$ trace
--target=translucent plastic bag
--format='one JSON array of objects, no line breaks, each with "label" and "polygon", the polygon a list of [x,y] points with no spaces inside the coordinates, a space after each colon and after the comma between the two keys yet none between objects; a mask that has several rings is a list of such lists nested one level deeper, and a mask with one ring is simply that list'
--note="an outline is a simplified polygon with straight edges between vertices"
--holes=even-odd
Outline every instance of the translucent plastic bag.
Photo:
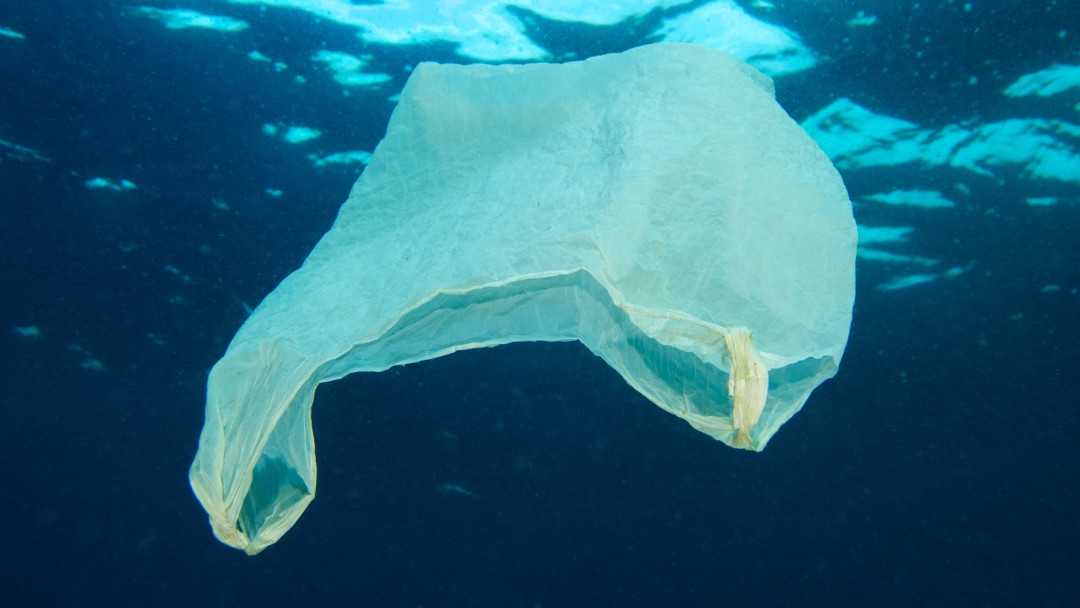
[{"label": "translucent plastic bag", "polygon": [[382,141],[334,223],[301,268],[284,280],[244,324],[209,377],[206,422],[189,479],[220,540],[253,554],[276,541],[293,525],[315,493],[316,473],[310,411],[316,385],[359,371],[379,371],[468,349],[522,341],[580,341],[655,404],[728,445],[758,450],[801,407],[814,387],[835,373],[848,336],[854,293],[855,225],[842,181],[820,149],[774,101],[771,80],[719,50],[665,43],[563,65],[471,66],[421,64],[411,76]]}]

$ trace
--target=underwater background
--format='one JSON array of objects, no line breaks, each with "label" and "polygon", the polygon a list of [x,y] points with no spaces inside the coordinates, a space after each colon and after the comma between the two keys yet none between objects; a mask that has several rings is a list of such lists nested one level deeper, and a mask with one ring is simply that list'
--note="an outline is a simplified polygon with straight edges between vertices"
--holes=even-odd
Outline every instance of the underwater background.
[{"label": "underwater background", "polygon": [[[0,603],[6,606],[358,605],[363,606],[1080,606],[1080,244],[1080,1],[585,1],[135,0],[0,0],[0,456]],[[408,73],[420,61],[489,63],[575,60],[666,39],[725,48],[775,78],[779,103],[823,146],[846,179],[860,231],[855,317],[842,367],[759,454],[729,449],[655,407],[578,343],[526,343],[466,352],[377,374],[358,374],[320,387],[313,414],[320,469],[318,498],[280,543],[251,558],[216,541],[186,479],[202,424],[206,374],[251,309],[302,261],[332,221],[383,132]]]}]

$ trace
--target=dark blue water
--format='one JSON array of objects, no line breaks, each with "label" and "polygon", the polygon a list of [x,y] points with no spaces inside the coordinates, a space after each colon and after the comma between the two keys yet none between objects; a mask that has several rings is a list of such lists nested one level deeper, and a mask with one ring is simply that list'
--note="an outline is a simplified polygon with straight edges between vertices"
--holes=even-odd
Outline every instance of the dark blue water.
[{"label": "dark blue water", "polygon": [[[448,44],[360,47],[353,30],[296,12],[191,0],[176,6],[243,18],[253,26],[242,33],[166,29],[115,1],[0,2],[0,23],[26,38],[0,37],[0,139],[38,152],[46,162],[13,151],[0,156],[0,481],[0,604],[11,606],[718,606],[1075,606],[1079,601],[1080,403],[1080,185],[1032,185],[1021,177],[969,182],[970,203],[952,209],[856,208],[857,220],[916,227],[905,252],[967,269],[956,278],[892,291],[876,289],[891,270],[861,261],[853,332],[839,375],[819,389],[760,455],[725,448],[648,403],[601,361],[576,344],[525,344],[468,352],[383,373],[355,375],[319,388],[314,414],[320,468],[318,498],[284,540],[252,559],[215,541],[186,480],[202,421],[205,375],[253,306],[302,260],[333,220],[361,166],[315,167],[304,155],[375,147],[410,64],[427,59],[462,61]],[[1035,116],[1079,123],[1077,89],[1057,100],[1004,98],[999,92],[1025,73],[1080,61],[1080,2],[982,2],[919,3],[775,2],[777,10],[755,12],[794,31],[823,58],[818,67],[777,79],[778,99],[799,121],[840,96],[929,128]],[[641,44],[642,23],[601,28],[529,19],[529,34],[550,49],[586,56]],[[316,73],[307,58],[322,47],[367,52],[395,81],[373,91],[349,91]],[[897,188],[949,189],[957,178],[946,172],[901,167],[844,174],[853,195]],[[263,124],[284,122],[319,128],[323,135],[310,147],[286,145],[261,133]],[[135,190],[90,189],[84,181],[98,176],[135,182]],[[860,8],[880,17],[874,28],[850,28],[844,22]],[[245,56],[253,47],[291,66],[285,74]],[[1059,195],[1056,206],[1030,206],[1025,197]]]}]

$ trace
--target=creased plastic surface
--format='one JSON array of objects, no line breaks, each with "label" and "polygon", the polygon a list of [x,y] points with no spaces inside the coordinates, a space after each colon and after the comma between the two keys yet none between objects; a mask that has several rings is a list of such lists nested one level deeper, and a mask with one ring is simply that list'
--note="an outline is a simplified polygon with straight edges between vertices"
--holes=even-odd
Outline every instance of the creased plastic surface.
[{"label": "creased plastic surface", "polygon": [[314,495],[316,476],[310,409],[316,384],[359,371],[378,371],[471,348],[534,340],[580,340],[652,402],[728,445],[758,450],[803,404],[813,388],[835,373],[848,336],[854,293],[855,226],[843,183],[825,155],[773,100],[771,81],[723,52],[689,45],[655,45],[569,64],[509,66],[421,64],[410,78],[384,138],[331,228],[301,267],[275,289],[242,327],[209,377],[206,422],[189,479],[220,540],[254,554],[276,541],[293,525]]}]

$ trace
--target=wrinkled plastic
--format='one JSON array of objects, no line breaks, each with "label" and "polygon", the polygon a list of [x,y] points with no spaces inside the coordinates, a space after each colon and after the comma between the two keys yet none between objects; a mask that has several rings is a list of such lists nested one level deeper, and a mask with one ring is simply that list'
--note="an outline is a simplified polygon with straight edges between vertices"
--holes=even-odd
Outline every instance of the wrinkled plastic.
[{"label": "wrinkled plastic", "polygon": [[332,226],[301,267],[278,286],[245,323],[209,376],[205,425],[189,479],[220,540],[254,555],[289,530],[315,494],[316,470],[310,412],[316,385],[359,371],[376,371],[469,349],[520,341],[581,341],[653,403],[730,446],[760,450],[781,425],[799,410],[813,389],[836,372],[847,339],[854,295],[855,225],[843,183],[825,155],[774,100],[771,80],[722,51],[668,43],[561,65],[419,65],[404,89],[385,136]]}]

